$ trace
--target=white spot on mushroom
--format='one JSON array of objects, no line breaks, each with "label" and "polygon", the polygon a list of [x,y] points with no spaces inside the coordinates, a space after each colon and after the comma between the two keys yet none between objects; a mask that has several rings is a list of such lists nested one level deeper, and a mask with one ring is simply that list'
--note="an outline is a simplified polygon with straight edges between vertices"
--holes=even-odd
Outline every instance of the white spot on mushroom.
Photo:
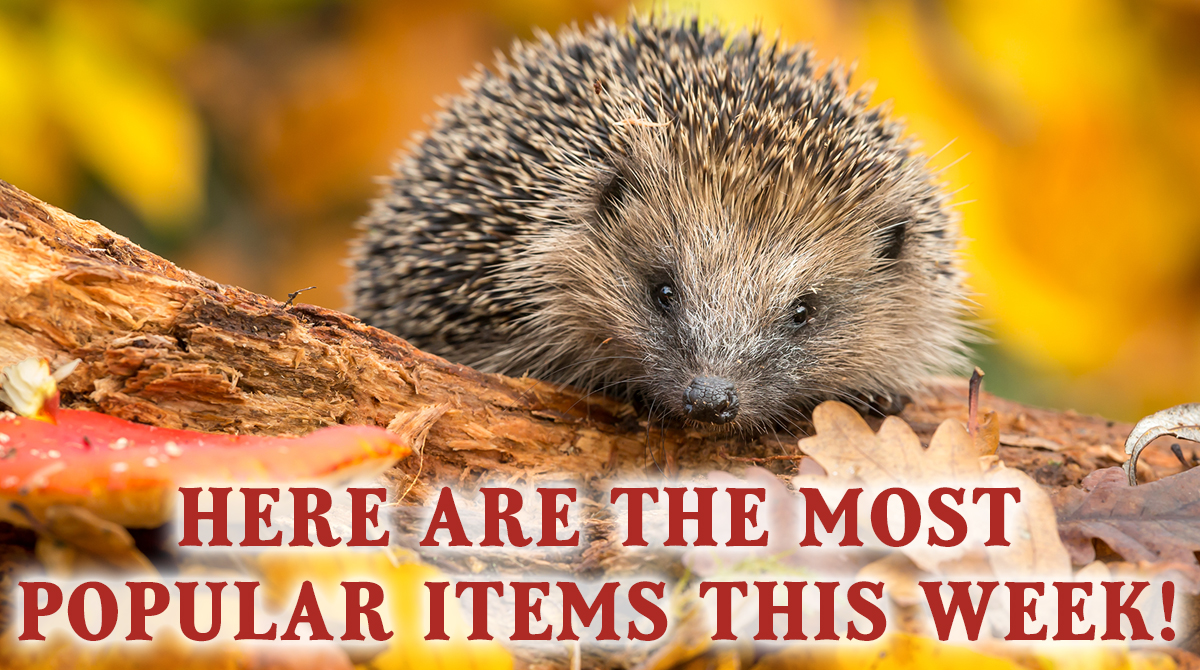
[{"label": "white spot on mushroom", "polygon": [[109,444],[110,449],[117,450],[122,450],[129,446],[129,439],[122,437]]},{"label": "white spot on mushroom", "polygon": [[151,457],[147,457],[143,462],[144,467],[156,467],[160,464],[157,458]]},{"label": "white spot on mushroom", "polygon": [[0,444],[6,444],[9,442],[10,438],[7,434],[1,433],[0,434]]},{"label": "white spot on mushroom", "polygon": [[47,466],[33,473],[26,482],[26,487],[30,489],[38,489],[45,488],[48,484],[48,478],[53,475],[65,469],[67,464],[63,461],[58,461],[55,463]]},{"label": "white spot on mushroom", "polygon": [[183,451],[176,443],[172,441],[165,442],[164,449],[166,454],[172,457],[178,457],[182,455]]},{"label": "white spot on mushroom", "polygon": [[113,462],[110,468],[113,473],[119,473],[124,472],[128,470],[128,464],[124,462]]},{"label": "white spot on mushroom", "polygon": [[59,458],[61,455],[59,451],[55,450],[48,450],[47,455],[51,458]]}]

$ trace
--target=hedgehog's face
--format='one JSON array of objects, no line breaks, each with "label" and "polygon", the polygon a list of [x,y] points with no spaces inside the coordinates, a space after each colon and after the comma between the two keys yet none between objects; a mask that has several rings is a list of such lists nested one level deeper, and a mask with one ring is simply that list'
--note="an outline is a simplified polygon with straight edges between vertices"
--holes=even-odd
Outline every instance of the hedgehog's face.
[{"label": "hedgehog's face", "polygon": [[579,345],[566,356],[579,374],[568,381],[593,386],[627,382],[657,414],[747,430],[762,429],[829,398],[881,397],[911,388],[929,368],[945,367],[961,335],[955,319],[958,292],[934,286],[938,281],[958,282],[934,260],[948,257],[911,238],[912,217],[881,207],[858,219],[833,222],[817,220],[828,212],[753,209],[706,195],[702,189],[646,189],[636,194],[621,194],[618,206],[541,247],[548,252],[541,259],[555,284],[548,322],[556,325],[560,339]]},{"label": "hedgehog's face", "polygon": [[[814,397],[819,386],[820,331],[828,300],[817,288],[783,286],[744,267],[740,272],[724,272],[720,266],[727,262],[711,249],[687,250],[675,260],[699,264],[693,267],[667,261],[654,271],[643,273],[649,308],[622,325],[638,334],[643,373],[639,387],[659,411],[695,422],[749,427],[767,424],[798,409]],[[662,249],[664,257],[675,256],[678,249]]]},{"label": "hedgehog's face", "polygon": [[701,236],[660,226],[634,219],[650,212],[629,212],[624,222],[631,236],[641,237],[645,231],[658,229],[658,234],[625,247],[605,261],[618,269],[607,282],[588,282],[592,300],[605,307],[606,318],[593,322],[609,341],[602,348],[605,354],[626,359],[625,375],[656,412],[696,422],[746,428],[761,428],[794,413],[821,398],[848,392],[852,382],[842,378],[855,365],[845,352],[847,328],[863,330],[852,315],[864,307],[852,288],[865,280],[844,262],[831,269],[828,258],[785,245],[778,239],[751,240],[745,227],[709,219]]}]

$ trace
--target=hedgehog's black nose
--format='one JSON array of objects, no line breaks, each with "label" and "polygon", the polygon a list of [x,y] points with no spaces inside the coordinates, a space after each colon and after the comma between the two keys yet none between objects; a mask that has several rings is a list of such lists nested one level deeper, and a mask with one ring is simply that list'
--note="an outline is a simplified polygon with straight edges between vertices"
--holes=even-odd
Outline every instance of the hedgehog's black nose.
[{"label": "hedgehog's black nose", "polygon": [[738,413],[738,399],[734,383],[719,377],[696,377],[684,394],[684,411],[690,419],[707,423],[722,424],[732,421]]}]

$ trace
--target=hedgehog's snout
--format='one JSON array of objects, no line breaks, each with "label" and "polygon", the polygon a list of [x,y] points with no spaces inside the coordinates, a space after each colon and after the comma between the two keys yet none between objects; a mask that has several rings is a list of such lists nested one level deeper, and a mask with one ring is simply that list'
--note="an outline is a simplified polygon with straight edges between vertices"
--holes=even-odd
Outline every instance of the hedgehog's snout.
[{"label": "hedgehog's snout", "polygon": [[736,389],[733,383],[726,379],[719,377],[703,376],[694,378],[683,394],[684,411],[689,419],[712,424],[725,424],[737,417],[739,404]]}]

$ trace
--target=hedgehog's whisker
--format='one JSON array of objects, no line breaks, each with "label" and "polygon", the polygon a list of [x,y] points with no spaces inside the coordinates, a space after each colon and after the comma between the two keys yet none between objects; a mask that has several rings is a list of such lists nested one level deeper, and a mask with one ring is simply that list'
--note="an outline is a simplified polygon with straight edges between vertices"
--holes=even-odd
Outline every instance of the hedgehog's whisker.
[{"label": "hedgehog's whisker", "polygon": [[646,429],[644,441],[644,460],[647,453],[658,467],[658,464],[650,445],[651,427],[653,417],[654,409],[657,403],[657,399],[652,399],[650,407],[647,415],[646,424]]},{"label": "hedgehog's whisker", "polygon": [[641,360],[634,357],[625,355],[616,355],[612,356],[603,356],[593,357],[572,361],[538,373],[548,377],[552,377],[572,368],[577,368],[589,364],[606,361],[619,360]]},{"label": "hedgehog's whisker", "polygon": [[568,409],[574,409],[578,404],[587,400],[592,396],[601,393],[610,388],[624,384],[629,384],[644,381],[650,381],[652,378],[648,376],[641,376],[614,381],[598,387],[593,388],[571,405]]},{"label": "hedgehog's whisker", "polygon": [[[667,449],[665,434],[665,418],[660,418],[659,423],[659,443],[662,451],[663,461],[665,464],[667,460],[666,448]],[[655,462],[661,474],[665,477],[667,474],[662,466],[658,464],[657,458],[655,458]]]}]

